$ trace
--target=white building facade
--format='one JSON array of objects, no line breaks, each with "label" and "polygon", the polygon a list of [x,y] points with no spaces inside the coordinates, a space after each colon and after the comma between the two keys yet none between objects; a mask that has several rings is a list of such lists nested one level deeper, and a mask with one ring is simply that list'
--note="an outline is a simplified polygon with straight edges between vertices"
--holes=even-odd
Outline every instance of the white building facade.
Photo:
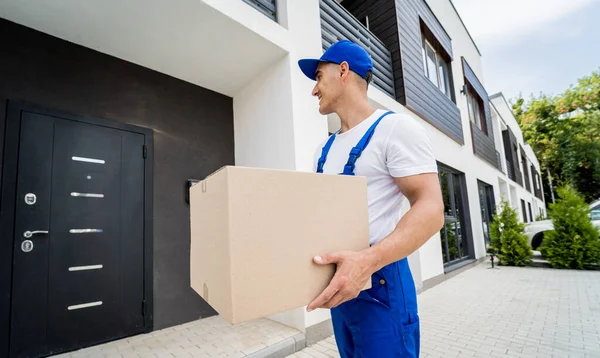
[{"label": "white building facade", "polygon": [[[547,216],[547,211],[542,182],[540,164],[530,145],[524,141],[523,134],[512,112],[510,105],[502,93],[498,93],[490,96],[492,107],[492,117],[498,124],[506,138],[506,144],[502,145],[503,171],[504,176],[499,178],[501,193],[515,210],[519,213],[520,222],[528,223]],[[518,164],[513,172],[508,171],[507,167],[513,167],[508,163],[510,156],[510,145],[518,148],[517,156]],[[514,134],[516,141],[509,145],[510,139]]]},{"label": "white building facade", "polygon": [[[201,0],[174,2],[138,0],[104,0],[102,4],[68,0],[45,1],[11,0],[0,3],[0,18],[82,47],[207,90],[230,101],[223,115],[217,116],[209,103],[193,115],[207,119],[205,128],[210,129],[219,121],[230,121],[232,131],[205,141],[231,141],[234,161],[210,162],[220,152],[207,149],[185,157],[186,149],[171,155],[175,161],[180,154],[190,166],[211,163],[202,173],[206,174],[222,164],[306,171],[312,170],[315,149],[328,135],[340,126],[335,114],[327,117],[318,114],[318,100],[310,95],[314,83],[304,76],[297,66],[298,59],[319,57],[332,42],[345,38],[358,42],[367,48],[375,62],[374,81],[367,94],[374,107],[411,115],[421,122],[431,139],[438,163],[445,204],[446,226],[409,258],[418,289],[425,289],[447,277],[448,273],[485,259],[489,236],[488,228],[495,207],[503,195],[527,222],[546,212],[540,177],[540,165],[521,132],[507,102],[501,94],[489,96],[485,89],[480,53],[450,0]],[[159,289],[170,285],[164,277],[184,274],[186,266],[169,261],[168,236],[159,216],[154,217],[154,320],[153,328],[161,328],[208,315],[183,284],[167,294]],[[270,317],[305,332],[309,341],[331,334],[328,310],[319,310],[309,313],[300,308]],[[177,141],[178,137],[170,132],[174,114],[165,113],[163,122],[145,125],[154,130],[155,156],[159,161],[161,141]],[[155,214],[167,195],[158,194],[159,186],[154,191]],[[134,126],[142,121],[133,116],[123,120]],[[128,113],[144,114],[140,103]],[[197,144],[192,139],[186,146],[192,152]],[[186,256],[185,242],[182,238],[182,252],[174,255]],[[176,312],[177,320],[170,319]]]}]

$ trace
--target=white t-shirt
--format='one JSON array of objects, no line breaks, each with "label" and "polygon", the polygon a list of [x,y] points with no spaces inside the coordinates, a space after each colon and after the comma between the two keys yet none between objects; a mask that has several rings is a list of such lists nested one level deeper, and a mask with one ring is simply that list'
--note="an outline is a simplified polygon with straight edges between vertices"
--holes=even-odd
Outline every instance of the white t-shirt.
[{"label": "white t-shirt", "polygon": [[[354,173],[358,176],[365,176],[367,180],[368,206],[370,229],[370,241],[372,245],[383,239],[394,230],[401,217],[401,207],[406,199],[399,189],[394,178],[414,175],[424,173],[437,173],[437,165],[432,150],[430,141],[426,134],[425,130],[418,121],[409,115],[392,113],[383,118],[376,128],[368,145],[356,162]],[[377,109],[371,116],[346,132],[337,135],[329,151],[323,170],[324,174],[341,174],[348,159],[350,151],[360,140],[371,125],[386,111]],[[316,171],[318,161],[327,139],[318,148],[315,154],[313,171]]]}]

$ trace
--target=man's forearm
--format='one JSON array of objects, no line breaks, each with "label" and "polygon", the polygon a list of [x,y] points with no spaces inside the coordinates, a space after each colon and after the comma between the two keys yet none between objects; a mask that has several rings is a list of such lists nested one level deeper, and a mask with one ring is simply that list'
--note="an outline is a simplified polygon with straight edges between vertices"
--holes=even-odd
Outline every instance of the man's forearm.
[{"label": "man's forearm", "polygon": [[365,251],[374,270],[376,271],[389,264],[400,260],[408,256],[419,248],[444,225],[443,212],[443,204],[434,199],[417,201],[411,208],[402,218],[393,232],[382,240]]}]

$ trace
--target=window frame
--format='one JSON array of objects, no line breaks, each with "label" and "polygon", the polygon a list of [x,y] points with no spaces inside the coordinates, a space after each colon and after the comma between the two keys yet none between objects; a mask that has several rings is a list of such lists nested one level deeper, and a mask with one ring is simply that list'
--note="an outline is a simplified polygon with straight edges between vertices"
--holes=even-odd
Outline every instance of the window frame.
[{"label": "window frame", "polygon": [[[422,30],[421,34],[422,40],[421,44],[423,67],[424,71],[423,74],[431,83],[435,85],[438,90],[451,100],[453,100],[451,85],[451,63],[447,61],[426,36]],[[435,61],[435,72],[436,76],[435,81],[430,77],[429,60],[430,60],[428,50],[432,50]],[[440,62],[443,63],[445,71],[443,76],[441,76],[439,71],[440,67]],[[442,87],[441,79],[443,77],[444,85]]]},{"label": "window frame", "polygon": [[[442,58],[442,61],[437,63],[438,75],[438,81],[442,81],[441,80],[442,76],[444,78],[444,89],[441,91],[450,99],[452,99],[452,94],[450,86],[450,73],[451,69],[450,64],[446,60]],[[439,75],[439,70],[443,67],[444,69],[444,76]],[[440,85],[441,87],[441,82]]]},{"label": "window frame", "polygon": [[[438,179],[441,187],[444,185],[442,172],[446,175],[445,181],[448,191],[449,208],[452,214],[447,216],[446,209],[448,205],[444,201],[444,226],[440,231],[440,242],[442,245],[442,261],[445,268],[451,270],[450,268],[464,261],[469,260],[474,258],[474,252],[471,227],[471,223],[469,217],[468,196],[465,179],[465,174],[445,165],[438,163]],[[450,249],[447,228],[448,223],[456,225],[453,230],[456,236],[456,248],[458,257],[450,260]],[[464,254],[460,249],[462,242]]]},{"label": "window frame", "polygon": [[523,151],[521,151],[521,161],[523,162],[522,166],[523,166],[522,170],[523,182],[523,186],[527,191],[531,192],[531,183],[530,179],[529,172],[527,157]]},{"label": "window frame", "polygon": [[523,223],[528,223],[527,217],[528,219],[526,203],[524,199],[520,199],[521,203],[521,207]]},{"label": "window frame", "polygon": [[[468,112],[469,120],[474,123],[476,127],[489,136],[483,101],[479,95],[470,84],[468,80],[465,77],[467,108]],[[475,104],[477,108],[477,112],[473,107]],[[477,116],[477,118],[474,117]]]}]

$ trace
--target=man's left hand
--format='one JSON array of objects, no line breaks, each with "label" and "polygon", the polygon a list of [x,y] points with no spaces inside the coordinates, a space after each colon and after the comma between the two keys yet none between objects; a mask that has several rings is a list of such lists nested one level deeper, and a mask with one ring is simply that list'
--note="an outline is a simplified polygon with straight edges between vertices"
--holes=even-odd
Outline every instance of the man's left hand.
[{"label": "man's left hand", "polygon": [[307,311],[309,312],[317,308],[332,308],[352,299],[356,298],[371,277],[375,270],[373,268],[374,265],[369,255],[364,252],[357,252],[345,251],[332,253],[321,256],[316,256],[313,260],[316,264],[323,265],[336,264],[337,268],[335,274],[327,288],[312,302],[307,307]]}]

